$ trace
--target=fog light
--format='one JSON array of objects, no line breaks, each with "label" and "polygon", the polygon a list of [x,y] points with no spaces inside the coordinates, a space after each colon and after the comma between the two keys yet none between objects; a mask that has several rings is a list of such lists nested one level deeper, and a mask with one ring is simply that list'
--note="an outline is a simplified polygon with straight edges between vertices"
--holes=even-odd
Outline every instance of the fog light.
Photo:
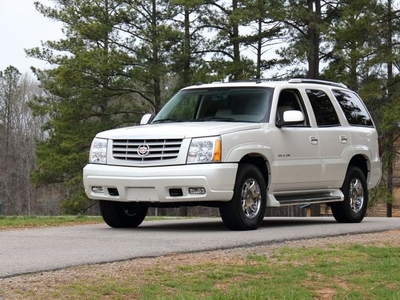
[{"label": "fog light", "polygon": [[99,186],[95,186],[91,187],[92,192],[95,193],[102,193],[104,192],[103,187]]},{"label": "fog light", "polygon": [[201,187],[192,187],[188,189],[190,195],[191,194],[205,194],[206,192],[205,188]]}]

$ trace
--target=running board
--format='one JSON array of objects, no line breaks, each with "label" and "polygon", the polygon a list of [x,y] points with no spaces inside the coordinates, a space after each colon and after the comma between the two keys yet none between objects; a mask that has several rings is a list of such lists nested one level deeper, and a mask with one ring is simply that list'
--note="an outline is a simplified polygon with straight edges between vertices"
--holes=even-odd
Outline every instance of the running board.
[{"label": "running board", "polygon": [[344,197],[342,193],[331,193],[327,194],[318,194],[296,195],[289,195],[281,196],[275,195],[276,199],[280,204],[281,206],[288,205],[312,204],[319,203],[325,203],[343,201]]}]

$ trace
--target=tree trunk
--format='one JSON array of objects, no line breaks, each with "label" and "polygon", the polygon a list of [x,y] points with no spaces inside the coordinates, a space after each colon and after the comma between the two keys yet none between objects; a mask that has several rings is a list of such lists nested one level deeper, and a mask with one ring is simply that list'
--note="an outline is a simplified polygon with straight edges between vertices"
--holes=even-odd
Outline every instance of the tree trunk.
[{"label": "tree trunk", "polygon": [[[313,17],[309,22],[308,27],[308,39],[309,49],[307,54],[308,62],[308,77],[315,79],[319,78],[319,55],[320,37],[320,33],[318,27],[319,22],[320,24],[321,12],[321,5],[320,0],[307,0],[309,13],[312,13]],[[314,7],[314,2],[315,4],[315,10]]]},{"label": "tree trunk", "polygon": [[[388,23],[387,25],[388,27],[387,46],[390,54],[393,50],[392,37],[393,32],[392,23],[392,1],[388,0]],[[390,195],[393,195],[393,156],[390,152],[389,158],[387,174],[388,178],[387,179],[387,189]],[[392,101],[392,91],[393,67],[393,63],[389,55],[389,59],[387,63],[388,77],[388,101]],[[387,217],[392,217],[392,203],[387,202]],[[393,145],[394,141],[393,140],[393,132],[389,132],[391,144],[389,145]]]}]

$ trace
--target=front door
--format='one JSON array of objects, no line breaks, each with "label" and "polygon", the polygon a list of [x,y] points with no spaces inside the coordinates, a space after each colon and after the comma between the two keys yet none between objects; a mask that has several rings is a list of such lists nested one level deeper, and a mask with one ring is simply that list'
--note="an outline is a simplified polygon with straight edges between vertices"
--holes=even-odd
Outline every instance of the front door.
[{"label": "front door", "polygon": [[309,127],[282,127],[281,129],[277,129],[274,136],[275,138],[276,153],[274,150],[276,171],[274,177],[276,181],[274,185],[274,192],[280,192],[292,190],[314,189],[318,188],[321,171],[320,148],[317,130]]},{"label": "front door", "polygon": [[271,185],[273,188],[273,192],[280,192],[297,190],[314,189],[318,188],[321,171],[320,148],[320,144],[317,129],[310,126],[308,117],[303,100],[299,91],[295,89],[285,89],[280,92],[278,103],[275,114],[275,120],[281,120],[284,110],[298,110],[303,112],[305,119],[304,124],[289,126],[277,127],[274,131],[274,161],[272,169],[273,175]]}]

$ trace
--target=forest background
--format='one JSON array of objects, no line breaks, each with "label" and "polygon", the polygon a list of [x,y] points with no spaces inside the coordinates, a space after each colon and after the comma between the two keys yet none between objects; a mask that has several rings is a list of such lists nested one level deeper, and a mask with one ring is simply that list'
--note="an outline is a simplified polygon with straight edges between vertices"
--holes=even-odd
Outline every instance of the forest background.
[{"label": "forest background", "polygon": [[394,145],[399,136],[400,90],[400,21],[398,0],[347,0],[343,1],[315,0],[227,0],[223,1],[177,0],[53,0],[51,7],[35,1],[35,7],[43,16],[61,23],[64,37],[58,40],[46,41],[34,48],[26,50],[27,55],[47,63],[52,67],[46,69],[32,68],[32,74],[22,74],[12,65],[0,71],[0,158],[0,212],[9,215],[40,215],[79,214],[88,212],[94,203],[85,196],[82,184],[82,170],[87,161],[91,141],[97,132],[113,128],[138,124],[144,113],[157,113],[162,106],[176,91],[185,86],[201,82],[245,80],[265,77],[277,79],[304,77],[341,82],[360,94],[372,114],[382,139],[384,170],[385,175],[380,187],[373,190],[370,206],[379,201],[387,204],[387,215],[391,216],[392,193],[394,186],[394,167],[398,154]]}]

